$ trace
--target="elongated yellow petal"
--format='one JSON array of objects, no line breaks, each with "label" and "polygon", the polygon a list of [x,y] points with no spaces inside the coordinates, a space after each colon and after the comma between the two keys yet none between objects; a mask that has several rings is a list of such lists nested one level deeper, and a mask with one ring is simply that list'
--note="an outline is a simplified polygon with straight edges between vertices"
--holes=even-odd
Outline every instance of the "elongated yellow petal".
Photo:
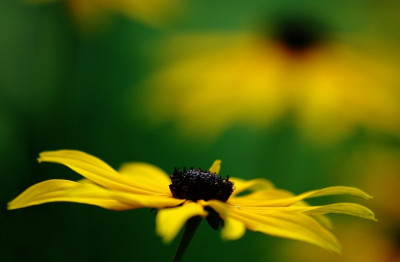
[{"label": "elongated yellow petal", "polygon": [[231,203],[235,205],[253,206],[266,207],[290,206],[304,199],[322,196],[333,195],[349,195],[356,196],[361,198],[368,199],[373,198],[358,188],[341,186],[336,186],[317,190],[309,191],[296,196],[284,198],[276,199],[268,199],[264,201],[258,197],[254,198],[250,195],[247,197],[238,197],[230,200]]},{"label": "elongated yellow petal", "polygon": [[302,194],[302,195],[306,195],[306,198],[317,197],[321,196],[334,195],[350,195],[358,197],[365,199],[370,199],[374,198],[363,191],[359,189],[354,187],[340,186],[332,186],[334,187],[329,187],[317,190],[310,191]]},{"label": "elongated yellow petal", "polygon": [[172,183],[169,177],[164,171],[157,167],[153,165],[145,163],[126,163],[121,166],[119,170],[118,170],[120,174],[130,177],[132,180],[141,185],[146,185],[146,187],[151,188],[156,192],[160,194],[170,194],[169,185]]},{"label": "elongated yellow petal", "polygon": [[330,230],[334,229],[333,228],[333,225],[331,219],[328,217],[324,215],[315,215],[314,217],[321,225]]},{"label": "elongated yellow petal", "polygon": [[[275,189],[270,190],[265,190],[259,191],[243,196],[239,197],[235,197],[228,200],[229,204],[243,208],[253,208],[253,210],[259,209],[264,210],[269,207],[259,207],[256,205],[247,205],[249,202],[253,204],[256,200],[264,204],[266,200],[283,199],[281,198],[293,197],[293,193],[285,190]],[[323,215],[316,215],[313,217],[325,227],[329,229],[333,228],[332,224],[329,218]],[[293,204],[297,207],[309,207],[309,204],[304,201],[300,201]],[[277,208],[276,206],[271,208]]]},{"label": "elongated yellow petal", "polygon": [[[240,206],[236,206],[244,211],[248,211],[252,213],[263,214],[266,212],[279,211],[287,211],[299,213],[309,215],[316,216],[317,220],[322,223],[326,224],[326,222],[331,223],[325,220],[326,217],[320,215],[331,213],[344,214],[349,215],[356,216],[370,220],[376,220],[374,213],[369,209],[362,205],[354,203],[336,203],[320,206],[308,206],[304,205],[300,206],[278,207],[266,207]],[[321,217],[324,219],[321,221]],[[329,226],[329,224],[325,226]]]},{"label": "elongated yellow petal", "polygon": [[110,194],[112,197],[120,202],[132,207],[133,208],[139,208],[143,207],[156,208],[174,207],[181,204],[186,200],[182,199],[176,199],[171,196],[157,195],[147,195],[127,193],[119,191],[110,191]]},{"label": "elongated yellow petal", "polygon": [[[275,189],[268,190],[258,191],[248,195],[239,197],[232,198],[227,202],[234,206],[241,207],[242,209],[247,208],[251,208],[255,211],[259,209],[264,210],[269,207],[262,206],[260,207],[256,205],[247,205],[250,201],[250,203],[254,203],[257,199],[261,203],[265,203],[265,200],[269,200],[280,199],[294,196],[293,193],[285,190]],[[329,218],[323,215],[316,215],[313,217],[325,227],[329,229],[333,228],[332,224]],[[299,201],[294,204],[294,206],[299,207],[309,207],[310,205],[304,201]],[[280,208],[278,207],[271,207],[274,208]]]},{"label": "elongated yellow petal", "polygon": [[164,243],[168,243],[172,241],[178,233],[187,220],[195,216],[200,216],[204,217],[208,214],[203,208],[200,204],[192,202],[187,202],[182,206],[172,208],[159,210],[157,214],[156,221],[156,230],[157,234],[161,236],[164,242]]},{"label": "elongated yellow petal", "polygon": [[285,198],[292,197],[295,195],[294,194],[288,191],[280,189],[273,188],[269,188],[271,189],[260,190],[252,192],[249,193],[241,196],[237,196],[237,194],[230,198],[229,201],[230,202],[234,203],[238,201],[245,202],[263,201],[268,200],[280,199]]},{"label": "elongated yellow petal", "polygon": [[285,210],[273,209],[268,209],[263,212],[255,212],[251,209],[242,210],[241,208],[217,201],[212,200],[207,202],[207,204],[220,213],[230,217],[244,224],[248,229],[265,233],[270,235],[287,238],[299,240],[311,243],[340,254],[340,244],[331,232],[330,232],[313,219],[306,215]]},{"label": "elongated yellow petal", "polygon": [[261,190],[270,189],[274,188],[274,185],[269,181],[265,179],[259,179],[245,180],[233,177],[229,179],[234,183],[235,189],[235,190],[232,194],[232,196],[236,195],[244,191],[256,191]]},{"label": "elongated yellow petal", "polygon": [[209,168],[209,172],[214,173],[218,175],[220,171],[221,161],[222,160],[215,160],[211,167]]},{"label": "elongated yellow petal", "polygon": [[353,203],[336,203],[332,204],[319,206],[297,207],[297,206],[292,207],[288,207],[288,209],[302,213],[308,215],[318,215],[330,213],[336,213],[349,215],[356,216],[367,219],[376,221],[374,213],[369,209],[359,204]]},{"label": "elongated yellow petal", "polygon": [[81,203],[99,206],[107,209],[118,210],[123,210],[130,209],[131,207],[112,198],[107,190],[93,184],[85,183],[80,183],[67,180],[56,179],[52,180],[48,180],[34,185],[27,189],[8,204],[8,209],[15,209],[52,202],[72,202]]},{"label": "elongated yellow petal", "polygon": [[340,245],[335,236],[313,219],[305,215],[291,212],[279,211],[274,211],[270,213],[265,213],[261,215],[257,214],[253,214],[245,212],[240,212],[238,209],[232,216],[237,219],[243,221],[250,230],[259,231],[268,234],[276,236],[298,240],[308,242],[319,246],[326,249],[331,250],[337,253],[341,252]]},{"label": "elongated yellow petal", "polygon": [[141,194],[154,194],[153,189],[144,185],[137,183],[128,177],[121,175],[101,160],[95,157],[80,151],[72,150],[61,150],[57,151],[53,151],[43,152],[40,154],[39,161],[52,162],[62,164],[70,168],[90,180],[108,189],[119,190]]}]

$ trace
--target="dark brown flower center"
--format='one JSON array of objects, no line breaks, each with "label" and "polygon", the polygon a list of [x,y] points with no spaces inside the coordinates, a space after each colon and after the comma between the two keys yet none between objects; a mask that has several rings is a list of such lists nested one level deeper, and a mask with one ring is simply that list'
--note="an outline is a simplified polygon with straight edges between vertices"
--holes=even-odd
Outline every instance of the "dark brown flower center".
[{"label": "dark brown flower center", "polygon": [[229,176],[225,179],[223,179],[216,174],[206,171],[199,169],[195,169],[191,168],[187,171],[185,167],[182,172],[176,168],[170,178],[172,183],[169,186],[172,194],[175,198],[184,199],[195,201],[200,200],[206,200],[215,199],[226,202],[234,190],[233,182],[229,181]]},{"label": "dark brown flower center", "polygon": [[288,51],[295,52],[299,52],[306,51],[314,47],[322,42],[325,38],[325,33],[326,31],[323,25],[317,19],[313,19],[309,17],[297,16],[282,18],[276,22],[275,27],[275,37]]}]

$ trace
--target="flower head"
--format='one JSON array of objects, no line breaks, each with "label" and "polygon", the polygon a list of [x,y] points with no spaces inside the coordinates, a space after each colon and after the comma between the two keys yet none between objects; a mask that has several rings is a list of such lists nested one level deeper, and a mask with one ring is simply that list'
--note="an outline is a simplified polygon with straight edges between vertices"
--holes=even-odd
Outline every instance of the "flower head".
[{"label": "flower head", "polygon": [[[210,171],[206,171],[199,169],[194,169],[192,168],[189,170],[184,169],[182,173],[178,170],[176,168],[171,176],[172,184],[169,186],[172,194],[175,198],[181,198],[194,201],[216,199],[221,201],[226,202],[232,193],[234,189],[233,182],[229,181],[229,177],[226,179],[221,179],[217,174]],[[220,160],[217,160],[216,164],[219,164]]]},{"label": "flower head", "polygon": [[[203,139],[215,137],[233,126],[243,125],[259,129],[267,127],[289,114],[300,131],[312,140],[321,143],[334,142],[352,135],[361,127],[367,130],[398,136],[400,116],[400,93],[397,87],[400,82],[397,72],[398,65],[396,60],[391,59],[395,49],[390,47],[370,49],[352,45],[345,41],[335,40],[324,36],[325,31],[316,27],[316,23],[304,21],[300,19],[288,19],[279,23],[270,37],[264,35],[245,32],[227,33],[193,33],[179,37],[169,45],[164,43],[165,54],[176,54],[144,84],[147,91],[145,109],[150,120],[157,124],[169,121],[175,122],[183,135],[197,135]],[[369,39],[363,39],[367,44]]]},{"label": "flower head", "polygon": [[[162,170],[152,165],[143,163],[131,163],[123,165],[118,172],[99,159],[83,152],[71,150],[60,150],[40,153],[39,162],[50,162],[63,164],[86,178],[77,182],[59,179],[48,180],[32,186],[8,203],[8,209],[16,209],[51,202],[74,202],[94,205],[113,210],[126,210],[146,207],[159,209],[156,219],[157,232],[165,242],[170,242],[178,233],[186,221],[194,216],[209,217],[216,214],[225,221],[221,233],[223,238],[232,240],[242,237],[246,229],[276,236],[305,241],[339,253],[340,246],[336,238],[328,229],[330,222],[323,214],[330,213],[340,213],[375,220],[373,212],[361,205],[353,203],[337,203],[319,206],[309,206],[303,200],[309,198],[327,195],[343,194],[356,196],[367,199],[372,198],[357,188],[339,186],[310,191],[299,195],[275,188],[270,181],[262,179],[245,180],[229,177],[222,179],[218,176],[221,160],[216,160],[208,171],[193,169],[180,171],[176,169],[170,177]],[[241,195],[245,191],[250,193]]]}]

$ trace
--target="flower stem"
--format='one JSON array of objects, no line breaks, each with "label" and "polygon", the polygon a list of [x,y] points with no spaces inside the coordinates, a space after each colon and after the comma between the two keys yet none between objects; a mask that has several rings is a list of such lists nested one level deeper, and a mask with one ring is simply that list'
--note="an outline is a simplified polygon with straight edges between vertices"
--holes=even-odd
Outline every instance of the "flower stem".
[{"label": "flower stem", "polygon": [[203,218],[199,216],[195,216],[195,217],[190,218],[186,223],[183,234],[178,247],[175,253],[173,260],[173,262],[178,262],[182,261],[182,259],[188,246],[202,219]]}]

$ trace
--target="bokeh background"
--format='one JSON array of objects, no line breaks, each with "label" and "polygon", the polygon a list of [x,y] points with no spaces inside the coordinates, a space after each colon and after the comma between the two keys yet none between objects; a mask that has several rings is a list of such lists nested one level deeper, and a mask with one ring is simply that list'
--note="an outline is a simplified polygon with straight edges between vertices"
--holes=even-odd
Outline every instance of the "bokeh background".
[{"label": "bokeh background", "polygon": [[156,165],[171,173],[174,167],[209,167],[214,159],[223,159],[222,174],[249,179],[260,177],[269,179],[279,187],[298,193],[332,185],[346,185],[360,187],[376,197],[368,202],[359,201],[375,210],[379,223],[374,223],[334,215],[335,231],[343,245],[343,257],[337,256],[313,246],[249,231],[238,241],[225,242],[206,223],[202,223],[185,256],[187,261],[297,261],[400,262],[400,57],[399,2],[394,0],[376,1],[371,0],[325,1],[156,0],[142,1],[117,0],[0,0],[0,7],[0,261],[170,261],[179,239],[166,246],[155,233],[154,214],[148,209],[117,212],[79,204],[55,203],[11,211],[6,210],[6,203],[32,184],[51,178],[80,179],[78,175],[62,166],[36,163],[38,153],[45,150],[78,149],[97,156],[116,168],[127,161],[145,161]]}]

